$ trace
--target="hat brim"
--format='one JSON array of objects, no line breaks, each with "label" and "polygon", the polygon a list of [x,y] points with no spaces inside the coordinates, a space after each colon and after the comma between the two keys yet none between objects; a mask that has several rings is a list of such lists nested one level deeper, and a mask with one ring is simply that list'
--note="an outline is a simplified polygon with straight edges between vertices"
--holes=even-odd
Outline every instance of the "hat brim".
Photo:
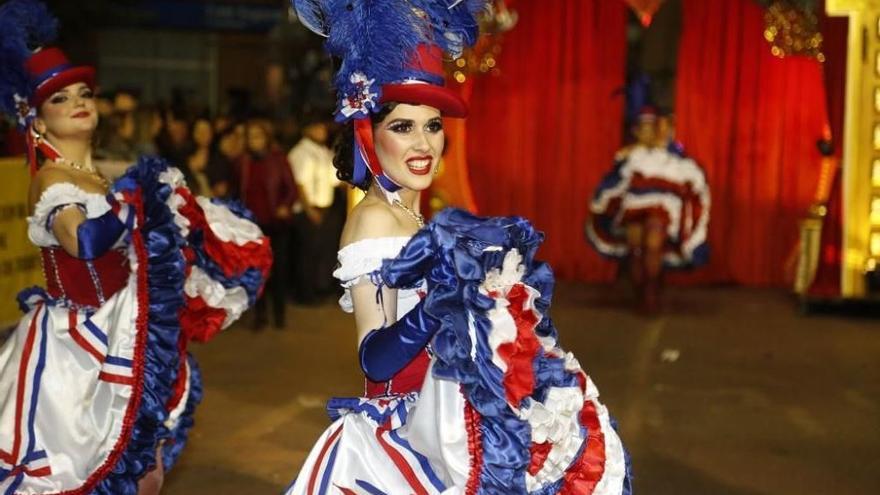
[{"label": "hat brim", "polygon": [[50,78],[35,89],[33,99],[33,106],[38,107],[49,97],[56,92],[72,84],[80,82],[84,83],[91,89],[95,90],[95,68],[88,66],[76,66],[63,71]]},{"label": "hat brim", "polygon": [[446,87],[430,84],[411,83],[413,84],[388,84],[382,86],[382,95],[380,99],[380,104],[393,102],[418,105],[425,105],[433,107],[439,110],[444,117],[465,118],[468,114],[468,106],[459,95]]}]

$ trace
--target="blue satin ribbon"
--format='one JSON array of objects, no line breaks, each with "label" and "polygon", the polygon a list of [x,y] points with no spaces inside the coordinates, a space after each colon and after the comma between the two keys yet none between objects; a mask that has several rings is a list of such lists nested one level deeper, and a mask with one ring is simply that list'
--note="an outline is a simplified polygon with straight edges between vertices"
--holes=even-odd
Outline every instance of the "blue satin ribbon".
[{"label": "blue satin ribbon", "polygon": [[48,70],[41,73],[36,76],[31,78],[31,87],[35,90],[47,81],[53,77],[64,71],[73,67],[73,65],[68,63],[56,66]]},{"label": "blue satin ribbon", "polygon": [[[353,165],[352,182],[355,184],[362,184],[367,177],[367,172],[371,170],[363,148],[364,144],[357,137],[355,133],[355,144],[353,152],[354,158]],[[375,178],[384,189],[389,192],[396,192],[402,188],[392,181],[383,173],[374,174]],[[381,170],[381,164],[378,164],[380,168]]]}]

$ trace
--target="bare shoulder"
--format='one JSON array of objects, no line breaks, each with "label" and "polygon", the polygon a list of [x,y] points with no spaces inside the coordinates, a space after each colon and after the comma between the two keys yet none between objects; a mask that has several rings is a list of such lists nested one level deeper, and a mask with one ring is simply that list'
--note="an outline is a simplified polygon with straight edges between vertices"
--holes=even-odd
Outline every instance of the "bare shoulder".
[{"label": "bare shoulder", "polygon": [[403,235],[401,222],[387,203],[365,200],[358,204],[350,213],[341,237],[340,247],[368,238],[391,237]]},{"label": "bare shoulder", "polygon": [[29,202],[32,207],[37,202],[44,191],[54,184],[65,183],[75,184],[75,177],[65,168],[52,165],[46,165],[39,170],[31,182],[29,189]]}]

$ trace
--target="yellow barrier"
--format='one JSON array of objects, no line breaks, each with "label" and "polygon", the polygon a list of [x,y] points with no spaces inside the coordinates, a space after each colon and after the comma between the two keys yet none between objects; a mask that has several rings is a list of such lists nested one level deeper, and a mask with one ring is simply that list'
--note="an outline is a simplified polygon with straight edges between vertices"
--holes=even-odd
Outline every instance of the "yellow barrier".
[{"label": "yellow barrier", "polygon": [[27,226],[26,219],[28,215],[27,197],[30,178],[22,157],[0,159],[0,329],[15,324],[21,316],[15,297],[20,290],[35,285],[44,285],[38,249],[29,242],[27,235]]}]

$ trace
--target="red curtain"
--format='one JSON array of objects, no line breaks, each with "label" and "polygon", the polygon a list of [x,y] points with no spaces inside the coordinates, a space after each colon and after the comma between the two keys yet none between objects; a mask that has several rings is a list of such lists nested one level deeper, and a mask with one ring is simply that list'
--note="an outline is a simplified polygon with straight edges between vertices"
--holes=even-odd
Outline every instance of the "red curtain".
[{"label": "red curtain", "polygon": [[786,284],[785,265],[796,245],[799,222],[815,195],[820,169],[820,157],[816,144],[828,122],[822,66],[815,60],[802,57],[777,58],[771,55],[770,47],[763,37],[764,24],[763,10],[751,0],[719,1],[683,0],[683,24],[678,66],[676,108],[679,138],[687,150],[705,169],[712,189],[713,199],[709,234],[712,253],[709,266],[689,275],[674,277],[691,282],[730,282],[761,286]]},{"label": "red curtain", "polygon": [[606,281],[613,273],[614,265],[600,259],[584,239],[583,226],[588,210],[588,201],[601,177],[611,166],[614,153],[621,145],[622,96],[613,96],[624,85],[626,6],[624,2],[603,0],[555,0],[551,1],[515,1],[507,3],[519,13],[519,24],[504,37],[503,50],[498,60],[501,76],[481,76],[475,83],[468,122],[468,148],[469,170],[479,212],[485,215],[521,215],[530,219],[548,237],[538,256],[551,262],[559,277]]}]

